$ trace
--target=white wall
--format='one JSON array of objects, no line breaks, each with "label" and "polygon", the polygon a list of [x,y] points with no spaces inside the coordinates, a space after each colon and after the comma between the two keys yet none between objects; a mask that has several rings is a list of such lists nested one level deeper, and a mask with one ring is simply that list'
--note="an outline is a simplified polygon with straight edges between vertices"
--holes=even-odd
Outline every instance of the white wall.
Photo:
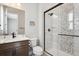
[{"label": "white wall", "polygon": [[[25,28],[26,36],[33,37],[38,37],[38,4],[36,3],[25,3],[27,4],[22,4],[24,8],[26,13],[24,14],[26,14],[25,17],[26,17],[25,20]],[[34,21],[35,22],[35,26],[30,26],[30,21]]]}]

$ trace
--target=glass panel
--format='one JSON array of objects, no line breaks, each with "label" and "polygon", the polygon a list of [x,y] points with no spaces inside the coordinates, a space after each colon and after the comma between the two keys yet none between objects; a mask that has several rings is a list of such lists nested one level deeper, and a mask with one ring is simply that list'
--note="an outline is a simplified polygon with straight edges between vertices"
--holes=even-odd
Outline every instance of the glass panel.
[{"label": "glass panel", "polygon": [[50,53],[50,51],[52,44],[52,32],[51,32],[52,20],[50,13],[46,13],[45,18],[46,16],[45,21],[45,47],[46,51]]},{"label": "glass panel", "polygon": [[[50,54],[55,55],[73,55],[73,46],[72,42],[73,44],[73,39],[75,39],[71,36],[63,36],[59,34],[73,35],[74,35],[74,23],[73,14],[74,10],[73,12],[73,6],[74,8],[73,4],[64,4],[60,6],[59,6],[54,9],[53,9],[50,11],[46,13],[50,15],[50,17],[48,19],[49,20],[53,21],[52,22],[52,26],[50,25],[52,31],[49,33],[51,33],[50,36],[51,38],[50,39],[51,41],[49,42],[53,44],[48,44],[48,43],[49,39],[46,38],[45,40],[46,44],[45,47],[46,45],[46,51],[48,51]],[[51,47],[49,48],[51,49],[47,50],[48,49],[48,45]],[[46,25],[49,23],[47,22],[45,25]],[[46,20],[47,20],[47,18],[45,18]],[[46,17],[48,17],[47,15]],[[52,34],[52,38],[51,36]],[[51,22],[50,23],[51,25]]]},{"label": "glass panel", "polygon": [[[78,35],[79,36],[79,7],[78,9],[79,5],[78,3],[76,3],[72,5],[74,5],[74,35]],[[75,37],[74,36],[73,43],[73,55],[79,56],[79,37]]]}]

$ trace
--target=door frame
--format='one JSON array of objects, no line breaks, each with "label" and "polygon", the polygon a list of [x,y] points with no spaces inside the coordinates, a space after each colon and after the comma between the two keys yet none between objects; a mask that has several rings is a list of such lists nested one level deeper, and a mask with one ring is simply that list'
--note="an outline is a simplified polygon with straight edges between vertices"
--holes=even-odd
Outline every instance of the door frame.
[{"label": "door frame", "polygon": [[44,18],[44,51],[48,54],[52,56],[53,56],[53,55],[46,51],[45,46],[45,14],[55,8],[65,3],[58,3],[58,4],[50,8],[45,11],[44,12],[44,16],[43,14]]}]

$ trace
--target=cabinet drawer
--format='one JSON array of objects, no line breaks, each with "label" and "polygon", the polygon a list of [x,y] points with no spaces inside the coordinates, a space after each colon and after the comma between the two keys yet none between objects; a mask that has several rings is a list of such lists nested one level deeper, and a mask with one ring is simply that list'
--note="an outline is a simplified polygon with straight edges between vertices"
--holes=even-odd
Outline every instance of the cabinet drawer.
[{"label": "cabinet drawer", "polygon": [[28,43],[29,45],[28,40],[23,41],[13,42],[10,43],[0,44],[0,50],[6,49],[13,48],[25,45],[28,45]]},{"label": "cabinet drawer", "polygon": [[9,49],[13,47],[13,44],[7,43],[5,44],[0,44],[0,50]]},{"label": "cabinet drawer", "polygon": [[29,42],[27,41],[17,41],[19,42],[14,42],[12,43],[14,47],[17,47],[27,45],[28,47]]}]

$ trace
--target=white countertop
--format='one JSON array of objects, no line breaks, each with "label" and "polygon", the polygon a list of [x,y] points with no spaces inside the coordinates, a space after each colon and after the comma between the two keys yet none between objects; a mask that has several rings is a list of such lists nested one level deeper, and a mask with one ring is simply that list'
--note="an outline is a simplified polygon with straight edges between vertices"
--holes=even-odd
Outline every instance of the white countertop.
[{"label": "white countertop", "polygon": [[8,36],[4,39],[3,37],[0,37],[0,44],[8,43],[13,42],[26,40],[30,40],[30,38],[24,36],[18,35],[20,36],[16,36],[15,38],[10,37],[12,36]]}]

